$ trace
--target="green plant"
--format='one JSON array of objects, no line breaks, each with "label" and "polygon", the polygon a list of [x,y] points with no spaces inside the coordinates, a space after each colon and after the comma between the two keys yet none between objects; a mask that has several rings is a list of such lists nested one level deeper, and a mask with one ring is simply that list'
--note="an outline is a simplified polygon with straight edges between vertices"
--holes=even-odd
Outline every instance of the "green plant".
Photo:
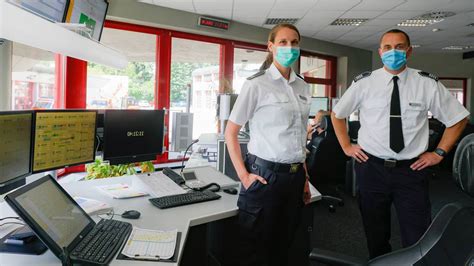
[{"label": "green plant", "polygon": [[101,178],[114,177],[126,175],[131,175],[136,173],[135,166],[133,163],[131,164],[111,165],[97,158],[94,163],[87,164],[86,169],[87,173],[86,180],[89,180]]},{"label": "green plant", "polygon": [[[115,165],[111,165],[107,162],[105,162],[100,159],[96,159],[94,162],[86,165],[86,169],[87,175],[85,179],[88,180],[103,178],[113,177],[136,174],[135,165],[134,163],[128,164]],[[155,172],[154,164],[150,161],[146,161],[139,164],[142,173],[149,172]]]}]

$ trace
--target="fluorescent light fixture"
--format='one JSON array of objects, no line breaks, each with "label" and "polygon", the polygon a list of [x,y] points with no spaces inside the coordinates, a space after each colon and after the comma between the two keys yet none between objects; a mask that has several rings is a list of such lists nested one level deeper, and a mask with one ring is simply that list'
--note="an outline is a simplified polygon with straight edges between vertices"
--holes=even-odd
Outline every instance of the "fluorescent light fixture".
[{"label": "fluorescent light fixture", "polygon": [[340,18],[335,20],[329,25],[342,26],[358,26],[365,22],[369,20],[370,19],[364,18]]},{"label": "fluorescent light fixture", "polygon": [[440,11],[436,11],[428,13],[409,19],[397,24],[398,26],[405,27],[423,27],[437,23],[438,23],[444,20],[445,18],[450,17],[455,15],[455,13],[453,12]]},{"label": "fluorescent light fixture", "polygon": [[441,49],[446,50],[459,50],[457,51],[464,50],[473,49],[474,47],[474,45],[469,45],[465,46],[461,45],[452,45],[450,46],[444,47]]},{"label": "fluorescent light fixture", "polygon": [[267,25],[275,25],[283,23],[291,24],[295,24],[298,20],[298,18],[267,18],[264,24]]},{"label": "fluorescent light fixture", "polygon": [[418,48],[422,46],[419,44],[412,44],[411,47],[414,48]]}]

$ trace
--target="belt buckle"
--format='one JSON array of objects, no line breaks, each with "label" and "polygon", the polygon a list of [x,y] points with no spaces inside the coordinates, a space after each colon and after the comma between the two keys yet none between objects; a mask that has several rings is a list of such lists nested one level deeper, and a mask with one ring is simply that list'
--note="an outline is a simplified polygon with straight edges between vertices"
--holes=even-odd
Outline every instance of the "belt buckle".
[{"label": "belt buckle", "polygon": [[385,160],[384,161],[384,167],[392,168],[396,167],[397,161],[393,159],[387,159]]},{"label": "belt buckle", "polygon": [[294,163],[296,164],[291,164],[290,169],[290,173],[296,173],[298,171],[299,165],[298,163]]}]

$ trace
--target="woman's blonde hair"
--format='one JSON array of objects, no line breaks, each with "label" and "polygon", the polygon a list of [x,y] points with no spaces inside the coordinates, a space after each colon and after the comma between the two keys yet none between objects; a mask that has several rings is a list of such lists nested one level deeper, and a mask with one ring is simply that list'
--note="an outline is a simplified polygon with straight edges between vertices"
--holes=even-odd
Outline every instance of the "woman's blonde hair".
[{"label": "woman's blonde hair", "polygon": [[[273,27],[269,33],[268,37],[268,41],[274,43],[276,35],[280,29],[284,28],[288,28],[295,31],[298,35],[298,40],[301,40],[301,36],[299,31],[294,25],[286,23],[282,23]],[[260,70],[265,70],[269,68],[273,62],[273,55],[271,51],[268,51],[268,53],[266,59],[263,63],[260,68]]]}]

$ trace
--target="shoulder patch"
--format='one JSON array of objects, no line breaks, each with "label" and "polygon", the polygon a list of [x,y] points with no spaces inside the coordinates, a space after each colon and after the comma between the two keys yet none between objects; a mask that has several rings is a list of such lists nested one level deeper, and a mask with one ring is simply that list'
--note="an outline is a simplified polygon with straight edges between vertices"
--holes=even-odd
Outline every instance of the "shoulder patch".
[{"label": "shoulder patch", "polygon": [[303,80],[304,80],[304,77],[299,74],[298,75],[295,71],[296,76]]},{"label": "shoulder patch", "polygon": [[264,74],[265,74],[265,70],[261,70],[263,71],[260,71],[253,75],[247,78],[247,80],[251,80]]},{"label": "shoulder patch", "polygon": [[354,78],[354,82],[356,82],[362,79],[370,76],[372,72],[371,71],[367,71],[365,72],[364,72]]},{"label": "shoulder patch", "polygon": [[427,77],[432,79],[436,81],[437,81],[440,79],[435,75],[427,72],[421,71],[419,72],[418,73],[418,74],[424,77]]}]

